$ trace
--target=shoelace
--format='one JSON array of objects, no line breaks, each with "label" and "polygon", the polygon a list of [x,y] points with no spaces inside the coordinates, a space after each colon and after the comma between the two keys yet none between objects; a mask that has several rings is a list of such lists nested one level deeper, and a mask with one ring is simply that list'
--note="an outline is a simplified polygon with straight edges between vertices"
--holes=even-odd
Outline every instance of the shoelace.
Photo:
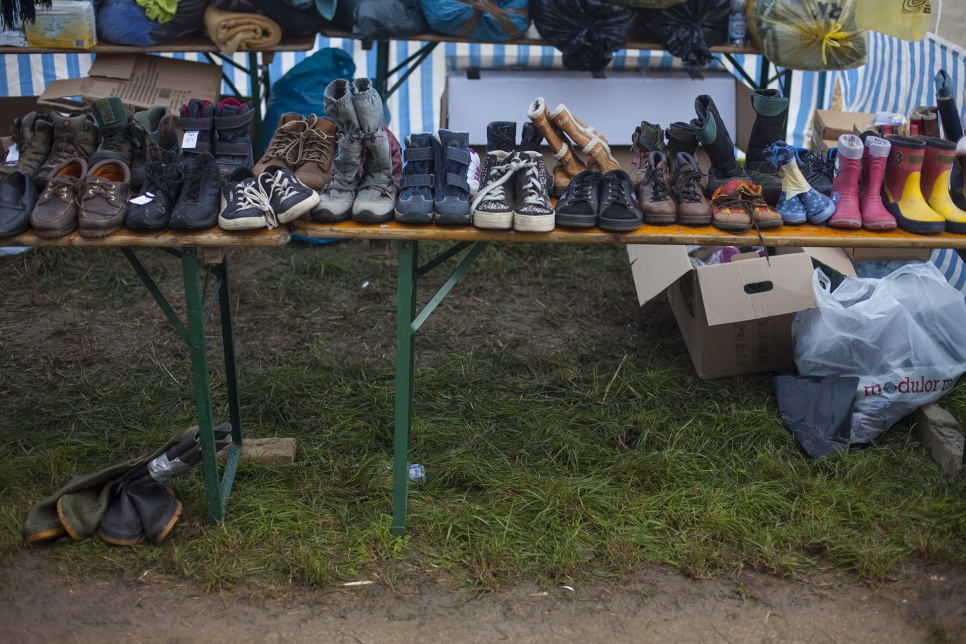
[{"label": "shoelace", "polygon": [[268,181],[271,192],[279,192],[279,202],[297,194],[297,191],[288,177],[281,171],[277,171]]},{"label": "shoelace", "polygon": [[93,177],[87,181],[86,185],[87,189],[86,196],[101,196],[110,200],[116,195],[117,186],[115,183],[100,177]]},{"label": "shoelace", "polygon": [[652,194],[651,201],[659,201],[666,200],[669,196],[669,191],[667,183],[667,178],[666,171],[662,171],[655,167],[653,172],[651,172]]},{"label": "shoelace", "polygon": [[79,154],[80,147],[72,132],[67,134],[57,142],[56,146],[46,164],[52,166],[58,164],[62,161],[76,156],[79,157],[87,158],[87,155]]},{"label": "shoelace", "polygon": [[502,163],[491,167],[487,178],[487,182],[477,193],[471,205],[471,211],[476,209],[482,202],[506,201],[506,194],[503,186],[507,183],[517,170],[524,168],[527,164],[536,165],[532,162],[528,162],[519,157],[509,157]]},{"label": "shoelace", "polygon": [[576,184],[572,193],[571,203],[586,202],[590,202],[596,191],[597,185],[595,181],[587,179],[589,180],[572,181],[570,185]]},{"label": "shoelace", "polygon": [[188,202],[195,201],[199,198],[201,185],[206,177],[208,177],[211,173],[207,167],[203,166],[196,166],[190,168],[185,171],[183,189],[184,197]]},{"label": "shoelace", "polygon": [[299,155],[302,138],[300,133],[280,128],[276,131],[263,158],[279,158],[284,159],[291,164],[297,162]]},{"label": "shoelace", "polygon": [[302,141],[301,160],[306,161],[323,162],[331,156],[334,140],[332,136],[314,129],[309,129],[304,133]]},{"label": "shoelace", "polygon": [[529,206],[548,207],[549,205],[547,195],[542,183],[540,171],[536,162],[531,160],[524,163],[523,170],[525,173],[525,177],[523,186],[526,192],[524,199],[524,203]]},{"label": "shoelace", "polygon": [[602,211],[611,205],[615,203],[629,210],[633,210],[633,206],[630,201],[629,197],[621,181],[620,180],[605,180],[606,186],[600,209]]},{"label": "shoelace", "polygon": [[184,173],[181,167],[164,163],[160,161],[153,161],[148,163],[145,169],[146,176],[149,180],[154,193],[163,192],[169,200],[173,200],[184,181]]},{"label": "shoelace", "polygon": [[46,188],[40,199],[41,203],[48,201],[56,196],[63,201],[68,201],[84,191],[85,187],[84,181],[80,178],[69,175],[57,175],[49,180]]},{"label": "shoelace", "polygon": [[814,153],[807,156],[807,160],[806,164],[809,174],[825,174],[830,175],[834,170],[834,162],[833,162]]},{"label": "shoelace", "polygon": [[236,192],[236,198],[243,208],[254,208],[260,211],[265,219],[268,229],[272,229],[278,227],[279,223],[271,203],[270,195],[265,192],[259,182],[255,181],[246,183],[244,187],[240,192]]},{"label": "shoelace", "polygon": [[119,151],[124,151],[127,145],[136,146],[136,142],[130,128],[115,133],[112,137],[104,137],[102,145],[104,150]]},{"label": "shoelace", "polygon": [[701,202],[701,196],[698,190],[700,182],[705,175],[701,171],[696,169],[692,166],[687,166],[687,169],[679,168],[676,174],[672,192],[678,199],[688,202]]}]

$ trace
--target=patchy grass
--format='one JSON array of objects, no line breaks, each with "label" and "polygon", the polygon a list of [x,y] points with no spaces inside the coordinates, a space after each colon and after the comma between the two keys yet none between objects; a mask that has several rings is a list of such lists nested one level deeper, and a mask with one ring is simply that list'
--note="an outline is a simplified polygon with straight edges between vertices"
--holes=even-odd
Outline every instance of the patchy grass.
[{"label": "patchy grass", "polygon": [[[289,467],[241,466],[223,525],[207,526],[202,476],[196,472],[174,481],[185,510],[171,537],[161,544],[116,549],[95,538],[81,544],[63,540],[40,549],[49,564],[76,576],[99,570],[134,578],[148,570],[197,579],[209,588],[316,586],[369,574],[390,581],[409,568],[434,571],[473,586],[491,587],[523,577],[538,580],[618,578],[647,564],[666,565],[698,578],[749,567],[783,576],[800,576],[818,568],[847,571],[870,583],[893,578],[907,562],[966,563],[966,482],[947,480],[906,425],[897,426],[871,448],[814,461],[804,458],[779,419],[768,375],[704,381],[695,376],[676,325],[663,300],[638,309],[623,247],[495,245],[487,250],[417,336],[413,460],[426,466],[428,482],[411,486],[408,536],[390,537],[395,311],[395,259],[371,255],[363,242],[236,251],[232,263],[243,412],[248,436],[291,436],[299,439],[299,461]],[[193,389],[188,355],[119,252],[50,248],[0,260],[0,451],[0,556],[7,559],[23,549],[19,533],[27,507],[79,474],[149,451],[177,429],[193,424]],[[181,278],[176,259],[148,250],[141,258],[176,304]],[[208,332],[217,421],[227,417],[216,319]],[[966,389],[961,384],[943,400],[955,416],[966,417]],[[430,274],[420,292],[424,303],[446,276]],[[443,246],[424,244],[424,255]]]}]

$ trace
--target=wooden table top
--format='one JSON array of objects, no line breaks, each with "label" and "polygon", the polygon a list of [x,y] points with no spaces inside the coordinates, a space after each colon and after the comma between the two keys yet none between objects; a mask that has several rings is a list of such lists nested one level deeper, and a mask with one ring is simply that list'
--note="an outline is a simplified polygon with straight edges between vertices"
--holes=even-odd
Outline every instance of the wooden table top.
[{"label": "wooden table top", "polygon": [[[75,49],[7,46],[0,47],[0,54],[87,54],[178,53],[203,52],[216,53],[220,51],[216,45],[208,38],[193,38],[155,46],[131,46],[114,44],[105,42],[96,44],[91,49]],[[278,44],[269,48],[257,50],[263,52],[308,51],[314,47],[317,38],[313,35],[299,38],[287,37]],[[250,53],[246,50],[238,53]]]},{"label": "wooden table top", "polygon": [[[551,243],[702,245],[737,246],[762,245],[754,229],[744,234],[729,233],[710,226],[701,227],[644,225],[630,233],[611,233],[595,228],[580,230],[557,229],[547,233],[483,230],[471,226],[457,227],[404,225],[394,221],[384,224],[359,224],[351,221],[329,224],[300,219],[292,223],[292,234],[308,238],[349,238],[405,240],[475,241]],[[798,226],[785,226],[761,232],[765,246],[916,248],[966,248],[966,235],[943,233],[936,235],[919,235],[896,229],[888,232],[876,232],[861,230],[849,231],[805,224]]]},{"label": "wooden table top", "polygon": [[265,246],[282,246],[290,240],[290,234],[286,225],[272,230],[238,231],[225,231],[218,228],[203,230],[178,230],[170,229],[155,231],[137,231],[124,228],[109,236],[95,239],[81,237],[76,231],[65,236],[51,239],[40,238],[32,230],[10,237],[0,237],[0,246],[55,247],[100,247],[104,248],[139,247],[204,247],[227,248]]}]

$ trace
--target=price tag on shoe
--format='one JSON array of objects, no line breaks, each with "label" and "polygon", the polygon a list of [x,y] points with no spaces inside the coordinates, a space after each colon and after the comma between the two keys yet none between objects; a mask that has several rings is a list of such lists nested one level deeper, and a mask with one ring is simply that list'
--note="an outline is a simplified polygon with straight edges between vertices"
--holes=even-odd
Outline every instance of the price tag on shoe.
[{"label": "price tag on shoe", "polygon": [[19,153],[16,142],[14,143],[7,149],[7,153],[4,164],[8,165],[15,165],[19,160]]},{"label": "price tag on shoe", "polygon": [[194,149],[197,145],[199,131],[185,131],[182,146],[183,149]]},{"label": "price tag on shoe", "polygon": [[155,196],[153,193],[148,192],[143,194],[129,200],[130,204],[143,205],[149,203],[154,200]]}]

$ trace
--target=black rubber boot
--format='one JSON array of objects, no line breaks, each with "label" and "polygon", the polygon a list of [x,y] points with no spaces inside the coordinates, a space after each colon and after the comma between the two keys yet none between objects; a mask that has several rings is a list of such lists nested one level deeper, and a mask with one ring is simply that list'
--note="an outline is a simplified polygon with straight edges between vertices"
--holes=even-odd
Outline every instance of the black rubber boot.
[{"label": "black rubber boot", "polygon": [[167,536],[180,517],[182,505],[164,485],[154,480],[146,470],[142,476],[125,484],[125,491],[132,501],[137,511],[144,534],[151,541],[160,542]]},{"label": "black rubber boot", "polygon": [[720,187],[732,179],[751,179],[737,162],[734,153],[734,144],[710,96],[701,94],[695,101],[696,118],[691,120],[690,124],[697,139],[708,154],[712,166],[709,170],[706,193],[710,196]]},{"label": "black rubber boot", "polygon": [[139,514],[132,498],[128,493],[128,488],[125,484],[110,503],[102,517],[98,529],[98,533],[103,540],[114,545],[125,546],[135,545],[143,540],[144,532]]},{"label": "black rubber boot", "polygon": [[[964,134],[959,112],[955,97],[956,86],[949,74],[944,70],[940,70],[935,77],[936,95],[936,101],[944,133],[946,139],[957,143]],[[962,210],[966,210],[966,160],[962,157],[956,157],[952,165],[950,176],[950,194],[955,205]]]},{"label": "black rubber boot", "polygon": [[487,137],[486,152],[498,151],[513,152],[516,148],[516,122],[510,121],[494,121],[487,124]]},{"label": "black rubber boot", "polygon": [[784,140],[789,102],[788,98],[782,96],[779,90],[772,89],[754,90],[751,96],[751,101],[756,117],[746,150],[745,170],[753,181],[762,185],[764,199],[775,204],[780,197],[782,186],[781,178],[778,173],[778,166],[764,156],[764,149],[778,141]]}]

